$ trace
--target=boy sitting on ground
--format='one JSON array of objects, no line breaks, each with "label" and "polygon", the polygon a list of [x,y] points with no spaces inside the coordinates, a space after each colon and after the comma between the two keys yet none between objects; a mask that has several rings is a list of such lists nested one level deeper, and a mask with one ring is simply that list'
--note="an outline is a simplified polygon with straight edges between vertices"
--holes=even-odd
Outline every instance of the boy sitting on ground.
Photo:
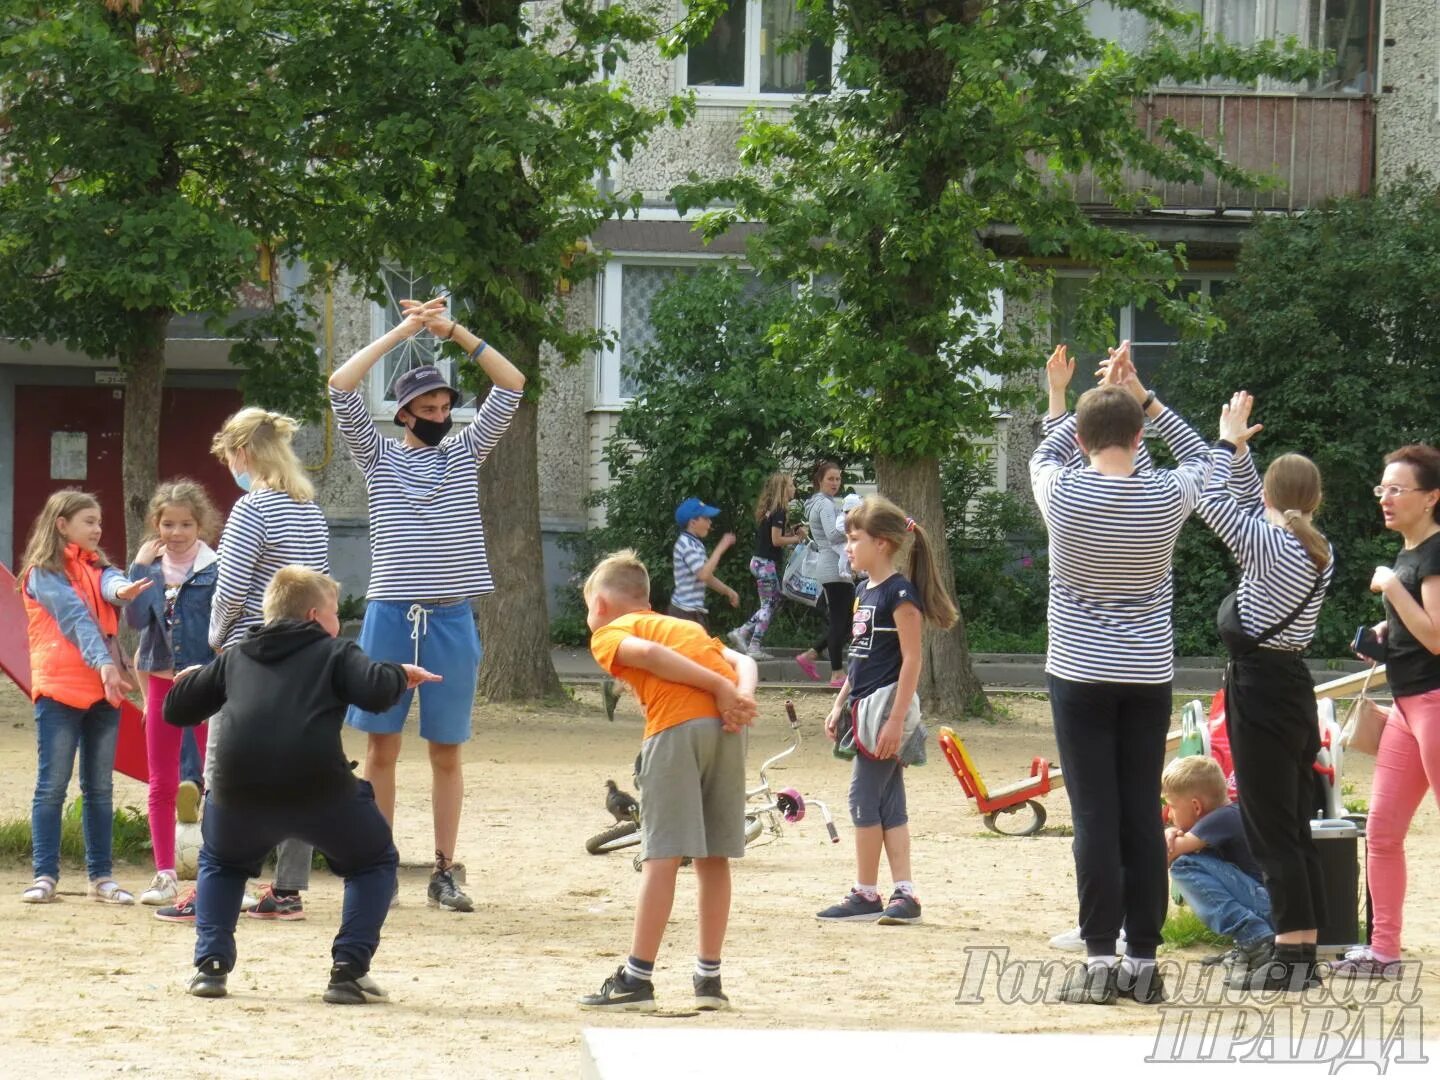
[{"label": "boy sitting on ground", "polygon": [[1192,755],[1173,760],[1162,773],[1162,792],[1169,807],[1171,824],[1166,830],[1166,844],[1171,878],[1186,903],[1209,930],[1232,938],[1235,947],[1223,958],[1216,958],[1233,972],[1257,969],[1269,961],[1274,934],[1270,898],[1263,884],[1262,872],[1247,843],[1238,804],[1229,802],[1226,778],[1219,764],[1210,756]]},{"label": "boy sitting on ground", "polygon": [[398,859],[389,824],[377,808],[370,783],[355,780],[340,739],[347,706],[378,712],[391,707],[405,689],[439,678],[416,666],[372,662],[354,641],[339,639],[338,581],[301,566],[287,566],[274,576],[263,597],[264,623],[206,667],[183,670],[164,702],[164,720],[178,726],[195,726],[224,708],[225,722],[215,738],[213,783],[206,794],[196,902],[196,969],[188,991],[198,997],[226,997],[227,976],[236,961],[235,930],[247,879],[258,876],[265,856],[280,841],[294,837],[313,845],[345,881],[343,922],[332,946],[333,965],[324,1001],[340,1004],[361,1004],[388,1000],[368,973],[395,886]]},{"label": "boy sitting on ground", "polygon": [[579,998],[582,1008],[650,1012],[656,1008],[651,976],[673,903],[676,877],[682,858],[693,858],[699,906],[698,949],[693,985],[697,1010],[727,1009],[730,1003],[721,988],[720,961],[731,899],[730,859],[744,856],[746,727],[753,721],[758,670],[753,659],[726,647],[695,622],[652,612],[648,571],[631,550],[607,556],[595,569],[584,585],[592,654],[605,671],[629,684],[644,709],[646,721],[637,777],[640,789],[643,868],[630,954],[623,966],[603,982],[599,992]]}]

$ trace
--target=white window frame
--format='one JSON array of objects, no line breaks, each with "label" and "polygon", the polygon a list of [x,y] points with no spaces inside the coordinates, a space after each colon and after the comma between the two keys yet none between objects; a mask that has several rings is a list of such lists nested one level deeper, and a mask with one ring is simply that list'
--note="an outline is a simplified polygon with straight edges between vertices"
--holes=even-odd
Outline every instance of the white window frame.
[{"label": "white window frame", "polygon": [[[688,50],[677,58],[674,65],[678,92],[692,91],[700,105],[749,107],[759,104],[783,108],[805,99],[807,94],[794,92],[764,92],[760,90],[762,0],[745,0],[747,7],[746,15],[744,86],[689,86],[688,81]],[[839,67],[845,52],[844,41],[837,39],[832,48],[831,75],[831,93],[839,86]]]},{"label": "white window frame", "polygon": [[[425,348],[425,340],[429,335],[423,332],[398,345],[378,359],[366,377],[371,412],[378,419],[391,419],[396,409],[396,403],[387,396],[389,386],[385,374],[386,367],[385,360],[396,349],[423,350],[434,355],[425,358],[439,367],[454,386],[456,375],[454,356],[445,356],[438,345],[433,350]],[[390,320],[386,305],[373,301],[368,302],[370,321],[370,340],[376,340],[399,324]],[[458,423],[468,423],[474,419],[476,408],[472,405],[453,408],[451,416]],[[416,276],[412,270],[395,266],[386,266],[385,271]],[[450,299],[448,288],[440,287],[437,293]],[[463,387],[456,386],[464,400],[468,393]]]}]

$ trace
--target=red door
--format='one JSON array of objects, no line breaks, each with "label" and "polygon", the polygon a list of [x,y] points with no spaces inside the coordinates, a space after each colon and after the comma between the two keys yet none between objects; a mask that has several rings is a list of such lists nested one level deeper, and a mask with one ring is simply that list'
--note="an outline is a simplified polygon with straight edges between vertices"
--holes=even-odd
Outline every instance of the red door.
[{"label": "red door", "polygon": [[[118,387],[18,386],[15,390],[15,466],[13,506],[14,535],[13,566],[18,567],[34,521],[51,492],[69,486],[92,492],[98,497],[105,514],[102,547],[115,563],[124,565],[131,552],[125,536],[121,461],[122,445],[123,389]],[[226,418],[241,407],[240,393],[234,389],[164,389],[160,422],[159,474],[162,479],[183,474],[202,483],[223,514],[241,494],[225,467],[209,453],[211,439]]]}]

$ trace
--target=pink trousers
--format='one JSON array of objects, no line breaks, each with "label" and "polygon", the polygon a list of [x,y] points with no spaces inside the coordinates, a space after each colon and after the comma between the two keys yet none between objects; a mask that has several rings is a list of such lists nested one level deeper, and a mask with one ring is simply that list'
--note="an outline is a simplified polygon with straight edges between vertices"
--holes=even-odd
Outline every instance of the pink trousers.
[{"label": "pink trousers", "polygon": [[[166,723],[162,714],[163,702],[174,680],[148,673],[145,677],[145,734],[149,780],[148,801],[149,823],[156,871],[175,869],[175,818],[183,729]],[[206,739],[206,724],[196,728],[196,737],[203,767]]]},{"label": "pink trousers", "polygon": [[1379,960],[1396,960],[1400,958],[1402,919],[1407,882],[1407,870],[1404,843],[1409,826],[1428,789],[1440,801],[1440,689],[1421,694],[1397,697],[1385,726],[1378,749],[1367,829],[1368,875],[1374,918],[1371,948]]}]

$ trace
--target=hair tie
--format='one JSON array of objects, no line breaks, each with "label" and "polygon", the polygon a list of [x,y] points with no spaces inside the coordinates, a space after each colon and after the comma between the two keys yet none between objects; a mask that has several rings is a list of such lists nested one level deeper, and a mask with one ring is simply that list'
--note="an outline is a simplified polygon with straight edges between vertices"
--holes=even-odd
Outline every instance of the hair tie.
[{"label": "hair tie", "polygon": [[905,520],[905,530],[908,532],[913,532],[915,528],[916,524],[913,518],[907,517]]},{"label": "hair tie", "polygon": [[1287,523],[1293,522],[1298,519],[1303,519],[1305,516],[1300,510],[1292,508],[1284,511],[1282,516]]}]

